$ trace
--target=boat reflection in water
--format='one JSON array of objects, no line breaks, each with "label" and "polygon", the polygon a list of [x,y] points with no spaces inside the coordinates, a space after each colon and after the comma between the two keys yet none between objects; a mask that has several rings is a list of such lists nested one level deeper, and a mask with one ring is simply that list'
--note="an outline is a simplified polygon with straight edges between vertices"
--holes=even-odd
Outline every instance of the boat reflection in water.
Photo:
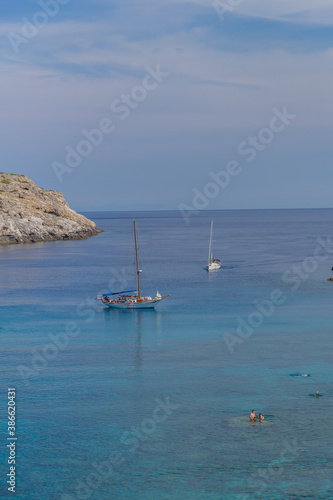
[{"label": "boat reflection in water", "polygon": [[[126,358],[132,358],[132,363],[130,363],[138,374],[141,372],[142,368],[149,358],[151,348],[155,352],[163,347],[163,313],[153,309],[151,313],[143,312],[142,310],[130,311],[126,314],[121,311],[111,311],[109,309],[102,310],[105,322],[109,324],[110,328],[106,328],[107,338],[112,331],[113,341],[116,341],[117,345],[122,351],[123,341],[126,346]],[[110,361],[116,373],[123,374],[122,361],[122,355],[119,359],[119,350],[110,350]],[[111,342],[111,346],[115,345]]]}]

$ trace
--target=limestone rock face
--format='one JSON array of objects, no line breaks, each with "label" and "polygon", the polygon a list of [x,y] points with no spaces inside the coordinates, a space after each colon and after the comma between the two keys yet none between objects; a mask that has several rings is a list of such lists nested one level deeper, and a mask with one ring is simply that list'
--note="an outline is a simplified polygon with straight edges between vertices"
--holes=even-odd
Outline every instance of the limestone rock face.
[{"label": "limestone rock face", "polygon": [[0,173],[0,244],[17,243],[27,243],[41,241],[75,239],[83,239],[97,234],[102,231],[96,228],[96,224],[83,216],[70,209],[62,194],[53,190],[47,191],[39,187],[31,180],[24,175]]}]

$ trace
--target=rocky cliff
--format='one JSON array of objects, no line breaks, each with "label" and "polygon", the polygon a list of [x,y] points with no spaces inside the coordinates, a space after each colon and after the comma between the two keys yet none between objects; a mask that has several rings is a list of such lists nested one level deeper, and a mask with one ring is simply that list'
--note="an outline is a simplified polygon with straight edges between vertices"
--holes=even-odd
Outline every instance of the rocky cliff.
[{"label": "rocky cliff", "polygon": [[23,243],[54,240],[81,239],[90,237],[101,232],[92,221],[70,209],[62,194],[53,190],[45,191],[24,175],[0,173],[0,244],[17,243]]}]

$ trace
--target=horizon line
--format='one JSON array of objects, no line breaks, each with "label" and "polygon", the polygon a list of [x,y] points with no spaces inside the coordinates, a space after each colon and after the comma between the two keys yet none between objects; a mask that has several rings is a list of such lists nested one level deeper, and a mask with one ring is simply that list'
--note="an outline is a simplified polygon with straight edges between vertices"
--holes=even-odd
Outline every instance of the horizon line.
[{"label": "horizon line", "polygon": [[[233,208],[213,209],[189,210],[189,212],[198,213],[205,212],[228,211],[247,211],[270,210],[332,210],[333,207],[296,207],[298,208],[292,208]],[[85,210],[76,210],[79,212],[119,212],[123,213],[142,212],[182,212],[178,209],[145,209],[147,210],[139,209],[124,210],[112,209],[99,210],[97,209],[87,209],[89,210],[83,209]]]}]

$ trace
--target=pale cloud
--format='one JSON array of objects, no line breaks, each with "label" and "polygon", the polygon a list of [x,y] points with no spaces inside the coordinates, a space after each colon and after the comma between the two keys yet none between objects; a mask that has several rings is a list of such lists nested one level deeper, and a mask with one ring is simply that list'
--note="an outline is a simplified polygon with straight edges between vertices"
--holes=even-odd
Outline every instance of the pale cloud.
[{"label": "pale cloud", "polygon": [[226,17],[233,14],[246,16],[250,17],[284,21],[285,22],[291,21],[297,23],[307,23],[333,25],[333,6],[331,0],[297,0],[239,0],[239,3],[226,0],[165,0],[165,3],[177,5],[189,4],[214,9],[214,5],[226,6]]}]

